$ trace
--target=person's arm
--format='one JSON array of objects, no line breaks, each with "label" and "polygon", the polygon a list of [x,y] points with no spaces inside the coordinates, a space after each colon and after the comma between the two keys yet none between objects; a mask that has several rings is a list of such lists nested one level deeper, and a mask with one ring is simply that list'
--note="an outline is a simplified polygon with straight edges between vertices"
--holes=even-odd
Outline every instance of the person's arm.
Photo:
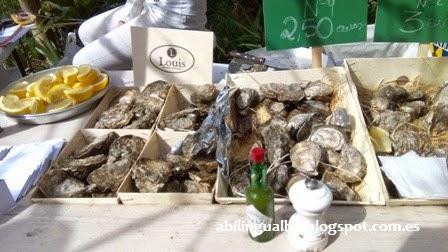
[{"label": "person's arm", "polygon": [[120,24],[127,22],[134,18],[138,16],[142,13],[144,6],[145,0],[127,0],[125,6],[124,6],[122,11],[123,15],[122,19],[120,20]]}]

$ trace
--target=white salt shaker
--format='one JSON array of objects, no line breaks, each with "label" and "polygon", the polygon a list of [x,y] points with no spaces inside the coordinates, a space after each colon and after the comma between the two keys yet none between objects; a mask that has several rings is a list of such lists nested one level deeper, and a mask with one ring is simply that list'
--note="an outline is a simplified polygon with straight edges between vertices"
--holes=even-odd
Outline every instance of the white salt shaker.
[{"label": "white salt shaker", "polygon": [[333,198],[331,190],[322,182],[314,179],[307,178],[299,181],[292,185],[289,190],[289,197],[296,212],[289,220],[288,231],[288,238],[293,248],[297,251],[322,251],[326,246],[328,242],[328,231],[321,230],[319,226],[326,223],[325,216],[325,212],[331,204]]}]

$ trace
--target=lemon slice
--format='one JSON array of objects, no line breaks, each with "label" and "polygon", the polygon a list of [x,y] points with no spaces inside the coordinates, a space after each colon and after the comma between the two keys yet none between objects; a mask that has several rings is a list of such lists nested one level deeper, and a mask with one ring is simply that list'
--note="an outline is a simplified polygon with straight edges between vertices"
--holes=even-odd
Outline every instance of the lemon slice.
[{"label": "lemon slice", "polygon": [[71,88],[68,85],[64,84],[56,84],[49,90],[47,96],[46,95],[46,100],[51,104],[59,103],[60,102],[66,99],[67,99],[67,97],[64,92],[64,90]]},{"label": "lemon slice", "polygon": [[78,68],[77,68],[73,66],[69,66],[62,69],[61,72],[63,79],[64,83],[70,85],[70,86],[76,83],[77,82]]},{"label": "lemon slice", "polygon": [[101,73],[98,78],[97,82],[92,85],[94,90],[94,92],[98,92],[106,88],[109,82],[109,79],[107,74]]},{"label": "lemon slice", "polygon": [[89,99],[93,96],[93,86],[88,86],[84,88],[72,89],[74,88],[66,89],[64,92],[67,97],[71,99],[74,103],[75,104],[82,102]]},{"label": "lemon slice", "polygon": [[57,83],[63,83],[64,81],[64,79],[62,75],[62,71],[60,70],[57,71],[53,74],[55,75],[57,79],[56,80]]},{"label": "lemon slice", "polygon": [[46,110],[46,105],[44,101],[40,99],[36,98],[32,97],[34,98],[28,98],[26,99],[31,99],[32,101],[29,108],[31,114],[37,114],[44,113]]},{"label": "lemon slice", "polygon": [[15,85],[10,89],[8,90],[8,94],[15,95],[19,97],[20,98],[25,98],[27,93],[27,87],[29,84],[28,82],[24,81]]},{"label": "lemon slice", "polygon": [[35,102],[35,98],[29,98],[21,99],[17,96],[13,95],[7,95],[5,96],[1,96],[0,99],[0,109],[5,112],[9,114],[19,115],[28,114],[31,112],[30,109],[31,105]]},{"label": "lemon slice", "polygon": [[36,97],[45,101],[48,102],[47,95],[51,88],[52,88],[53,84],[56,80],[56,79],[55,75],[51,76],[47,76],[39,80],[35,86],[33,88],[35,97]]},{"label": "lemon slice", "polygon": [[389,133],[383,129],[378,127],[370,127],[369,132],[374,148],[377,153],[391,153],[392,151],[392,143],[390,139]]},{"label": "lemon slice", "polygon": [[92,71],[93,70],[91,66],[84,64],[86,65],[82,65],[78,66],[78,73],[77,78],[80,82],[81,81],[87,78],[87,77]]},{"label": "lemon slice", "polygon": [[34,97],[35,95],[34,89],[35,87],[38,83],[39,82],[35,82],[31,83],[31,84],[27,86],[26,92],[26,96],[27,98]]},{"label": "lemon slice", "polygon": [[47,107],[47,111],[49,112],[53,112],[68,108],[72,106],[73,104],[72,100],[69,99],[65,99],[57,103],[48,105]]}]

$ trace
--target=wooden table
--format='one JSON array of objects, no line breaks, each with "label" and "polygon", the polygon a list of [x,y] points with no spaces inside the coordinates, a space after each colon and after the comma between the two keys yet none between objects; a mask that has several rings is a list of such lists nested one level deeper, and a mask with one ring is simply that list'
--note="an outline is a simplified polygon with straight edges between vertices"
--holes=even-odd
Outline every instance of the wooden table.
[{"label": "wooden table", "polygon": [[[176,251],[180,250],[191,251],[233,251],[237,250],[258,251],[278,251],[291,250],[285,233],[278,234],[272,241],[262,244],[253,242],[245,232],[221,232],[217,230],[218,224],[231,223],[238,220],[245,221],[244,207],[240,205],[203,205],[181,206],[148,205],[136,206],[110,205],[53,205],[33,204],[25,197],[11,213],[0,217],[0,251],[78,251],[95,250],[118,251]],[[448,251],[448,207],[351,207],[335,206],[330,209],[328,214],[330,223],[354,224],[358,223],[377,224],[391,223],[398,224],[420,224],[420,232],[350,232],[347,236],[341,233],[332,237],[327,251]],[[26,126],[4,121],[0,123],[6,130],[0,134],[0,145],[11,145],[57,137],[63,137],[69,140],[76,130],[83,126],[89,117],[89,112],[62,123],[37,126]],[[131,73],[112,73],[112,82],[116,85],[125,85],[130,83]],[[292,206],[276,206],[277,221],[282,219],[287,220],[293,211]]]}]

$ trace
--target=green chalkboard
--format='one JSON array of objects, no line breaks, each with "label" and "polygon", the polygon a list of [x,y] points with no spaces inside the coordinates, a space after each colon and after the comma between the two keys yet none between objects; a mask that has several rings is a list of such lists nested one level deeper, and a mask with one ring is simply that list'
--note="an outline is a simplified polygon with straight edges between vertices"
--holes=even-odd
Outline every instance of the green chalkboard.
[{"label": "green chalkboard", "polygon": [[380,42],[419,42],[423,43],[434,42],[448,42],[448,0],[379,0],[374,40]]},{"label": "green chalkboard", "polygon": [[366,30],[368,7],[367,0],[264,0],[263,3],[265,34],[266,46],[268,50],[287,49],[291,48],[315,46],[344,43],[366,41],[367,28]]}]

